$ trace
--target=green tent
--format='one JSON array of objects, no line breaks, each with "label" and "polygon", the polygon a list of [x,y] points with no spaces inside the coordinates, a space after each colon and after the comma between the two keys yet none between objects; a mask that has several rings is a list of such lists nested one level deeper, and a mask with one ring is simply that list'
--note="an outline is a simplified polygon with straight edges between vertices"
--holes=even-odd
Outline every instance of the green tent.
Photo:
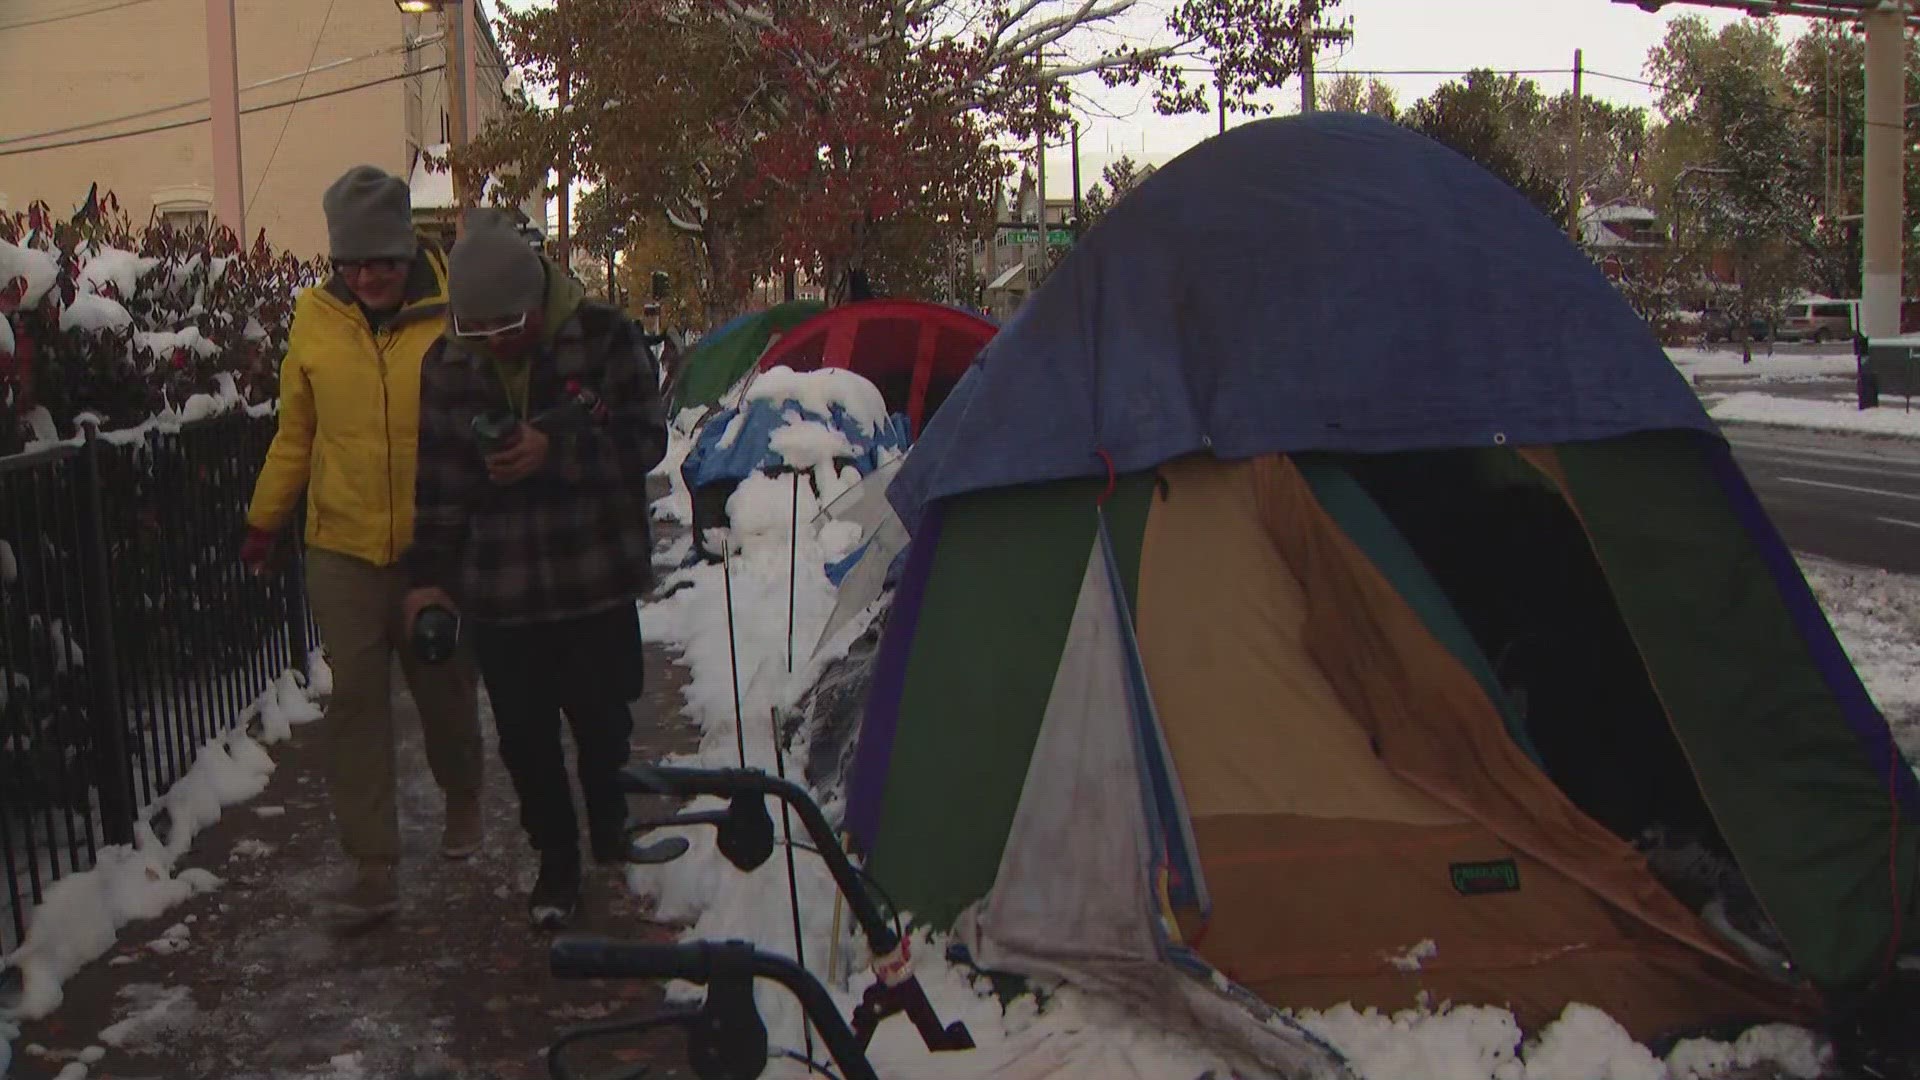
[{"label": "green tent", "polygon": [[686,356],[673,390],[672,411],[713,404],[753,368],[772,338],[810,319],[827,309],[823,302],[797,299],[736,320],[701,342]]}]

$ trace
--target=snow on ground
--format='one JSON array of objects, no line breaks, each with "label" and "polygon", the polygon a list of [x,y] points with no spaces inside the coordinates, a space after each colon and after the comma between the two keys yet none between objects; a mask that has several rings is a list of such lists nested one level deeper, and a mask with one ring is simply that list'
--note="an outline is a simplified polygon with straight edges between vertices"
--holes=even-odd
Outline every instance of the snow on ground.
[{"label": "snow on ground", "polygon": [[1762,382],[1814,380],[1853,376],[1857,363],[1850,352],[1834,354],[1775,353],[1769,356],[1763,346],[1757,347],[1751,363],[1744,363],[1739,348],[1725,348],[1709,350],[1672,348],[1666,352],[1674,366],[1687,376],[1740,376]]},{"label": "snow on ground", "polygon": [[1831,431],[1920,438],[1920,410],[1908,412],[1902,400],[1883,398],[1879,408],[1860,410],[1851,402],[1783,397],[1756,391],[1741,391],[1708,401],[1709,412],[1716,421],[1751,423]]},{"label": "snow on ground", "polygon": [[[788,562],[793,515],[791,479],[755,476],[730,501],[729,565],[701,565],[677,572],[665,582],[670,595],[647,606],[641,619],[647,638],[677,648],[690,671],[685,710],[704,732],[699,750],[677,761],[724,768],[741,763],[775,772],[772,710],[791,704],[865,626],[865,618],[839,632],[814,658],[808,656],[835,599],[820,564],[849,549],[858,537],[810,532],[815,505],[809,488],[801,487],[793,643],[796,672],[787,674]],[[1691,1039],[1660,1060],[1599,1011],[1575,1004],[1554,1024],[1527,1041],[1513,1015],[1497,1008],[1441,1006],[1390,1014],[1346,1008],[1297,1013],[1296,1020],[1340,1048],[1363,1080],[1711,1080],[1735,1070],[1767,1065],[1783,1076],[1816,1077],[1825,1053],[1811,1034],[1785,1025],[1755,1029],[1732,1043]],[[1232,1070],[1209,1051],[1151,1029],[1110,1003],[1061,986],[1040,1004],[1030,995],[1004,1005],[965,969],[945,962],[945,939],[921,934],[912,943],[916,972],[943,1022],[965,1021],[979,1047],[969,1053],[929,1054],[910,1026],[896,1019],[880,1027],[869,1054],[881,1074],[906,1080],[982,1077],[1191,1079]],[[676,831],[692,842],[690,854],[664,867],[633,867],[627,877],[631,890],[655,897],[659,918],[692,923],[687,939],[742,938],[787,956],[795,952],[786,863],[780,853],[750,874],[739,873],[716,852],[712,828]],[[1812,572],[1877,693],[1920,699],[1920,682],[1892,668],[1896,648],[1913,648],[1920,584],[1901,579],[1914,607],[1889,610],[1874,590],[1888,583],[1838,568]],[[810,853],[798,853],[795,864],[805,958],[846,1010],[870,981],[865,951],[823,867]],[[784,992],[761,988],[758,998],[775,1046],[800,1047],[799,1011]],[[784,762],[789,777],[802,773],[808,740],[802,732]],[[1435,953],[1430,942],[1411,943],[1402,960],[1416,966]],[[798,1064],[775,1063],[768,1076],[794,1078],[806,1074]],[[727,587],[730,564],[735,653],[729,652]],[[745,721],[743,740],[734,720],[736,692]],[[718,800],[704,799],[689,808],[719,808]],[[681,985],[675,996],[696,997],[696,989]]]},{"label": "snow on ground", "polygon": [[1910,763],[1920,764],[1920,668],[1913,659],[1920,653],[1920,578],[1801,556],[1801,567],[1876,704],[1887,716]]},{"label": "snow on ground", "polygon": [[[134,844],[102,847],[91,869],[66,876],[48,888],[42,903],[31,914],[24,943],[0,960],[0,971],[17,970],[22,980],[17,1000],[0,1001],[0,1064],[8,1058],[18,1019],[44,1017],[59,1007],[65,980],[113,948],[121,928],[134,921],[156,918],[191,896],[220,887],[220,879],[200,867],[175,871],[196,834],[219,820],[224,809],[254,797],[263,790],[274,765],[262,745],[287,739],[293,725],[319,718],[294,672],[287,672],[224,731],[201,746],[190,769],[141,814]],[[175,952],[190,944],[191,932],[184,923],[167,929],[149,948]],[[331,687],[331,674],[316,653],[310,664],[313,688]]]}]

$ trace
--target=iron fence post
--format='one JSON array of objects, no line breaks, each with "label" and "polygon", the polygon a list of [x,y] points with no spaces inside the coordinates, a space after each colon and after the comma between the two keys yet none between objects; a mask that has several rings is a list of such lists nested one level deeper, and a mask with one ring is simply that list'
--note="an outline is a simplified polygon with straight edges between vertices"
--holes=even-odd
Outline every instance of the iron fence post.
[{"label": "iron fence post", "polygon": [[86,653],[89,671],[92,746],[105,842],[112,844],[132,844],[136,814],[132,765],[129,750],[114,629],[109,550],[102,493],[105,481],[102,468],[103,443],[93,425],[85,424],[85,441],[80,456],[84,534],[80,537],[86,613]]},{"label": "iron fence post", "polygon": [[304,681],[310,681],[312,674],[310,667],[311,644],[308,639],[309,614],[305,592],[304,551],[300,551],[284,574],[288,600],[288,640],[293,663]]}]

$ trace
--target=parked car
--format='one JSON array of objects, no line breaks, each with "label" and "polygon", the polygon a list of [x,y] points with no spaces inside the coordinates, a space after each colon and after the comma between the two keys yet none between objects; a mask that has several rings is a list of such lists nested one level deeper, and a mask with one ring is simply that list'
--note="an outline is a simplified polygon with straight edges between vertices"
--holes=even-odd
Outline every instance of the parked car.
[{"label": "parked car", "polygon": [[1784,310],[1784,316],[1779,329],[1779,340],[1786,341],[1824,343],[1832,341],[1850,341],[1859,326],[1859,301],[1814,297],[1788,303]]}]

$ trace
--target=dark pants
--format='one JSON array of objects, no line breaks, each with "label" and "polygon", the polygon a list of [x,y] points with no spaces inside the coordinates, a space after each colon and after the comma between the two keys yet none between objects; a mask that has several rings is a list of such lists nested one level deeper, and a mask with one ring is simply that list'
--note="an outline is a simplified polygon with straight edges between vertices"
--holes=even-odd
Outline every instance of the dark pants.
[{"label": "dark pants", "polygon": [[642,690],[642,648],[636,607],[623,603],[610,612],[565,621],[511,626],[472,625],[472,642],[492,706],[501,755],[521,804],[521,821],[534,848],[544,855],[579,851],[579,834],[560,736],[560,713],[565,712],[576,745],[576,772],[584,793],[590,832],[597,845],[617,845],[624,831],[627,809],[617,776],[628,760],[633,723],[629,705]]}]

